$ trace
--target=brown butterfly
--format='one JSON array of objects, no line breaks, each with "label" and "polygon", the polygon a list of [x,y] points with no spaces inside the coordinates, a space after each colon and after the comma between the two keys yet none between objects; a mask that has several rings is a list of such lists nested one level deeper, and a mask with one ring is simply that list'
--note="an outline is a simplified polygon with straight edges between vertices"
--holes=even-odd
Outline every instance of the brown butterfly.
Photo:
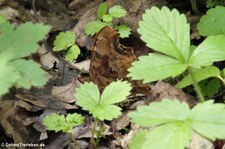
[{"label": "brown butterfly", "polygon": [[119,43],[119,33],[114,29],[108,26],[106,26],[100,31],[96,37],[96,39],[93,47],[91,53],[91,59],[89,75],[90,75],[90,80],[97,84],[101,91],[109,84],[113,81],[120,79],[125,80],[127,80],[132,83],[133,88],[132,93],[140,93],[149,94],[150,92],[150,88],[148,85],[144,84],[143,85],[141,81],[132,81],[128,78],[126,76],[128,72],[127,71],[128,68],[131,67],[131,63],[135,61],[137,59],[134,53],[133,52],[133,48],[124,46]]}]

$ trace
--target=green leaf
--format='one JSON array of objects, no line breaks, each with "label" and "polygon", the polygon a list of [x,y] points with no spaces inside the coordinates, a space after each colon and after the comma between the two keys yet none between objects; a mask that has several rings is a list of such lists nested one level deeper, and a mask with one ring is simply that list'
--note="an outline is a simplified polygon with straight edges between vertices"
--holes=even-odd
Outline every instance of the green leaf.
[{"label": "green leaf", "polygon": [[112,7],[109,9],[109,14],[113,16],[111,17],[117,18],[124,17],[126,14],[126,10],[119,5],[116,5]]},{"label": "green leaf", "polygon": [[105,3],[101,3],[98,8],[97,13],[97,15],[99,19],[100,21],[105,14],[106,14],[107,10],[107,4]]},{"label": "green leaf", "polygon": [[126,97],[130,94],[131,88],[132,90],[131,84],[126,81],[124,81],[118,80],[118,81],[110,83],[104,90],[101,96],[100,103],[101,105],[105,105],[114,104],[122,101],[126,99]]},{"label": "green leaf", "polygon": [[92,36],[97,33],[103,28],[108,25],[107,23],[103,22],[100,21],[100,20],[97,20],[93,21],[87,24],[85,28],[85,33],[88,35]]},{"label": "green leaf", "polygon": [[128,77],[132,77],[133,80],[144,80],[145,83],[165,79],[169,77],[174,77],[182,73],[186,70],[187,66],[179,61],[175,59],[164,55],[151,53],[147,56],[143,56],[139,57],[139,60],[132,63],[132,67],[128,69],[129,75],[128,73]]},{"label": "green leaf", "polygon": [[[205,79],[212,77],[219,77],[220,75],[220,71],[217,67],[213,66],[209,66],[207,67],[198,69],[194,69],[193,74],[194,75],[197,82],[199,82]],[[192,84],[193,84],[192,78],[191,78],[190,74],[186,76],[181,80],[181,81],[176,84],[176,87],[181,88],[187,87],[188,86]]]},{"label": "green leaf", "polygon": [[[11,59],[22,58],[31,54],[32,53],[36,52],[39,47],[40,46],[36,43],[41,40],[42,40],[49,31],[50,29],[50,27],[45,25],[39,24],[34,24],[30,22],[27,22],[27,23],[20,25],[16,30],[12,32],[10,31],[1,36],[0,45],[0,50],[1,48],[2,53],[0,53],[0,57],[8,57],[8,59]],[[4,50],[3,52],[2,50],[3,48]]]},{"label": "green leaf", "polygon": [[84,117],[81,115],[76,113],[70,114],[67,115],[65,119],[64,115],[59,115],[55,113],[51,115],[45,117],[43,122],[46,127],[47,125],[47,128],[48,130],[52,130],[56,132],[61,131],[68,133],[71,133],[72,129],[76,126],[84,123]]},{"label": "green leaf", "polygon": [[215,103],[215,105],[213,100],[210,100],[203,103],[200,103],[192,109],[191,114],[191,118],[193,121],[193,129],[200,134],[205,137],[211,140],[215,141],[215,139],[225,139],[225,132],[224,134],[225,126],[225,104]]},{"label": "green leaf", "polygon": [[80,53],[80,48],[76,45],[74,45],[70,47],[66,54],[66,59],[68,62],[72,62],[74,59],[78,59],[77,58]]},{"label": "green leaf", "polygon": [[[7,36],[11,36],[12,33],[14,29],[13,25],[12,25],[8,22],[2,22],[4,23],[0,23],[0,40],[2,40],[2,38],[7,38]],[[6,49],[0,48],[0,51],[2,51]]]},{"label": "green leaf", "polygon": [[128,116],[131,117],[131,121],[138,125],[143,126],[152,126],[170,123],[175,123],[181,121],[183,121],[187,119],[190,113],[190,109],[186,102],[182,102],[182,103],[176,99],[172,100],[168,99],[164,99],[160,102],[154,102],[152,103],[148,106],[139,106],[137,107],[137,111],[128,113]]},{"label": "green leaf", "polygon": [[[160,148],[169,149],[182,149],[186,147],[190,141],[193,130],[205,137],[211,140],[220,139],[225,139],[225,132],[224,134],[225,127],[225,104],[214,104],[212,100],[197,104],[192,110],[190,110],[188,104],[177,100],[172,100],[164,99],[160,102],[153,102],[148,106],[138,106],[137,111],[129,113],[128,116],[131,117],[131,121],[138,125],[143,126],[155,126],[153,130],[146,134],[146,132],[137,139],[138,140],[143,139],[140,148],[143,149],[156,149]],[[132,144],[136,144],[133,141]]]},{"label": "green leaf", "polygon": [[188,146],[190,140],[192,136],[192,129],[190,123],[183,122],[179,122],[181,123],[173,124],[163,125],[155,128],[153,131],[149,132],[146,136],[146,141],[142,144],[141,149],[183,149]]},{"label": "green leaf", "polygon": [[197,28],[202,36],[208,36],[212,35],[225,34],[225,27],[224,29],[225,23],[225,16],[220,14],[224,14],[225,12],[225,7],[221,6],[217,6],[217,7],[210,9],[207,11],[206,15],[202,16],[198,25]]},{"label": "green leaf", "polygon": [[141,39],[148,44],[147,45],[147,46],[155,50],[163,53],[182,61],[183,62],[187,61],[188,57],[189,57],[190,39],[190,27],[185,16],[186,15],[181,14],[175,9],[174,8],[171,12],[167,7],[162,7],[161,11],[160,9],[156,7],[152,7],[151,9],[146,10],[146,11],[143,15],[143,21],[140,21],[138,31],[141,35]]},{"label": "green leaf", "polygon": [[141,130],[139,131],[138,131],[132,139],[130,144],[129,145],[129,149],[136,149],[140,148],[141,145],[144,144],[145,140],[146,142],[146,137],[149,132],[148,130]]},{"label": "green leaf", "polygon": [[68,48],[74,44],[76,36],[75,38],[75,36],[74,32],[68,31],[64,32],[62,32],[58,35],[57,35],[55,40],[54,42],[54,46],[53,50],[56,51],[66,50]]},{"label": "green leaf", "polygon": [[18,60],[13,61],[9,63],[12,67],[14,67],[17,72],[18,70],[19,78],[16,82],[17,87],[22,87],[30,90],[31,86],[41,86],[45,85],[48,80],[46,76],[45,78],[45,73],[40,67],[40,65],[35,62],[31,60],[18,59]]},{"label": "green leaf", "polygon": [[117,82],[113,82],[106,87],[103,92],[101,97],[100,99],[100,94],[97,86],[92,83],[85,83],[78,88],[76,89],[76,93],[75,95],[77,99],[77,105],[81,106],[83,109],[89,111],[95,117],[101,120],[111,120],[114,118],[118,117],[121,113],[121,109],[117,106],[111,104],[117,103],[126,99],[126,96],[130,95],[129,94],[131,89],[131,85],[125,81],[124,82],[120,81],[115,81]]},{"label": "green leaf", "polygon": [[106,22],[110,22],[114,19],[113,18],[111,15],[107,14],[105,14],[102,18],[103,21]]},{"label": "green leaf", "polygon": [[50,26],[45,26],[41,24],[33,24],[29,22],[21,25],[16,29],[7,21],[3,23],[0,23],[0,70],[1,68],[0,77],[1,84],[0,91],[0,97],[7,92],[12,86],[16,85],[28,88],[30,88],[31,85],[40,86],[45,84],[47,80],[44,76],[44,71],[39,68],[41,67],[32,61],[29,61],[18,59],[27,56],[37,50],[39,46],[37,43],[39,40],[43,39],[46,33],[50,30]]},{"label": "green leaf", "polygon": [[225,60],[225,36],[223,35],[216,35],[214,36],[210,36],[207,38],[195,49],[190,57],[189,61],[189,65],[193,67],[198,68],[205,66],[209,66],[213,64],[213,62],[216,62]]},{"label": "green leaf", "polygon": [[67,125],[71,127],[71,131],[72,129],[72,128],[78,125],[80,125],[84,123],[84,117],[80,114],[75,113],[71,114],[68,114],[66,117],[66,121]]},{"label": "green leaf", "polygon": [[121,108],[115,105],[101,105],[101,103],[98,107],[97,105],[96,108],[91,112],[95,118],[97,118],[101,120],[101,121],[105,120],[109,120],[110,121],[115,118],[117,118],[121,113],[122,108],[121,110]]},{"label": "green leaf", "polygon": [[85,82],[85,83],[80,85],[80,87],[76,89],[76,93],[75,95],[78,100],[77,100],[76,104],[80,106],[85,110],[89,111],[93,111],[96,106],[98,106],[98,104],[100,97],[100,93],[98,88],[97,85],[96,85],[91,82],[89,83]]},{"label": "green leaf", "polygon": [[66,122],[65,117],[63,115],[53,114],[45,117],[43,122],[46,127],[47,125],[47,129],[50,130],[57,132],[61,131],[65,128]]},{"label": "green leaf", "polygon": [[129,36],[131,33],[131,29],[125,25],[120,25],[115,27],[118,31],[120,35],[121,39],[122,38],[130,37]]},{"label": "green leaf", "polygon": [[13,86],[15,82],[19,79],[19,75],[17,71],[16,72],[15,68],[11,67],[8,66],[1,62],[3,61],[0,59],[0,71],[1,69],[0,76],[0,83],[1,81],[0,90],[0,97],[9,91],[9,88]]}]

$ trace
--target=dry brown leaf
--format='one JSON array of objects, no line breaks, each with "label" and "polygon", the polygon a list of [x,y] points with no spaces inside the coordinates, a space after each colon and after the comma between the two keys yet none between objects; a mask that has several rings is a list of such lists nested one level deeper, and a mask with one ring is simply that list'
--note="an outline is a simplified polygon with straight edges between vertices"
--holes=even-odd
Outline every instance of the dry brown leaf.
[{"label": "dry brown leaf", "polygon": [[[37,132],[36,132],[28,126],[26,126],[22,123],[27,119],[30,118],[30,113],[25,110],[22,108],[15,106],[14,105],[14,100],[1,100],[0,103],[0,113],[1,117],[0,122],[1,127],[5,130],[6,135],[7,135],[12,138],[14,143],[29,143],[33,142],[34,143],[38,143],[38,136]],[[25,149],[25,147],[20,147],[21,149]]]},{"label": "dry brown leaf", "polygon": [[160,101],[164,98],[174,99],[175,98],[181,101],[185,101],[186,102],[191,106],[195,105],[197,102],[197,100],[193,97],[184,93],[181,89],[179,89],[173,86],[168,83],[164,83],[163,81],[160,81],[155,84],[156,85],[151,85],[151,87],[153,95],[149,96],[148,99],[147,103],[149,103],[155,101]]},{"label": "dry brown leaf", "polygon": [[76,68],[77,68],[82,71],[87,72],[89,72],[90,64],[90,60],[84,60],[84,61],[76,63],[72,63],[71,65],[75,67]]},{"label": "dry brown leaf", "polygon": [[70,83],[64,86],[53,86],[52,90],[51,91],[53,96],[58,98],[67,103],[71,103],[75,102],[75,95],[74,97],[75,89],[78,85],[79,87],[80,82],[76,79],[74,80]]}]

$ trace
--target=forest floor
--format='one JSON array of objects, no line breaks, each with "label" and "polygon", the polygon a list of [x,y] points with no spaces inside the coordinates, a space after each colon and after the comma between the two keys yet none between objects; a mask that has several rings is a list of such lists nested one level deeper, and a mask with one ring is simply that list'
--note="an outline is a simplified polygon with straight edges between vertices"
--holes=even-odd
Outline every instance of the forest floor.
[{"label": "forest floor", "polygon": [[[51,26],[51,31],[46,39],[40,43],[40,48],[37,53],[32,55],[32,58],[39,63],[46,72],[49,79],[48,83],[44,87],[38,88],[33,87],[29,90],[12,88],[8,94],[0,102],[0,143],[6,143],[10,144],[21,143],[29,143],[38,144],[38,147],[29,147],[33,148],[60,149],[62,148],[75,149],[95,148],[90,144],[91,132],[91,127],[93,127],[93,117],[87,112],[76,106],[75,89],[85,81],[92,81],[102,89],[111,82],[120,79],[126,79],[127,72],[126,70],[132,62],[142,55],[145,55],[151,51],[141,39],[137,32],[138,22],[145,10],[154,6],[160,7],[165,6],[172,8],[178,7],[181,13],[185,13],[191,25],[192,30],[191,35],[193,42],[198,42],[203,41],[196,30],[196,25],[199,21],[200,17],[206,12],[206,8],[202,7],[202,11],[198,14],[193,13],[189,1],[178,2],[174,1],[158,0],[128,0],[124,1],[118,0],[106,0],[107,5],[110,7],[116,4],[120,5],[127,10],[127,15],[121,19],[117,19],[114,23],[121,23],[125,24],[131,28],[132,33],[128,38],[120,39],[120,43],[127,47],[132,47],[135,53],[131,56],[125,55],[118,53],[116,48],[104,49],[104,44],[113,44],[116,39],[108,35],[115,34],[115,30],[106,29],[93,37],[87,36],[84,32],[85,25],[89,22],[97,18],[96,12],[99,5],[104,0],[48,0],[44,1],[34,0],[0,0],[0,14],[4,14],[10,22],[17,26],[18,25],[30,21],[37,23],[43,23]],[[126,149],[131,140],[138,128],[131,123],[127,113],[135,109],[137,105],[148,104],[154,101],[159,101],[164,98],[179,99],[188,103],[191,107],[195,105],[197,101],[193,92],[188,94],[182,90],[177,88],[169,81],[160,81],[150,85],[138,84],[132,94],[126,101],[121,103],[122,114],[119,118],[109,121],[104,122],[105,128],[98,146],[99,149]],[[85,124],[74,128],[73,133],[77,144],[73,144],[70,135],[62,132],[47,131],[43,123],[44,117],[53,113],[64,114],[73,113],[75,112],[82,114],[85,118]],[[71,30],[76,34],[76,44],[81,48],[81,53],[76,61],[70,63],[64,60],[63,53],[53,51],[53,43],[58,33]],[[204,145],[207,148],[222,148],[224,141],[211,142],[195,134],[190,146],[191,149],[200,149],[200,145]],[[102,60],[106,56],[113,61],[108,61],[114,66],[113,70],[116,70],[113,74],[106,68],[102,66],[105,64]],[[103,50],[104,56],[98,57],[94,51],[95,48]],[[107,43],[101,43],[97,41],[104,38]],[[10,149],[23,148],[30,148],[21,146],[19,147],[10,147]],[[122,57],[122,61],[116,58]],[[0,148],[9,148],[7,147],[1,146]]]}]

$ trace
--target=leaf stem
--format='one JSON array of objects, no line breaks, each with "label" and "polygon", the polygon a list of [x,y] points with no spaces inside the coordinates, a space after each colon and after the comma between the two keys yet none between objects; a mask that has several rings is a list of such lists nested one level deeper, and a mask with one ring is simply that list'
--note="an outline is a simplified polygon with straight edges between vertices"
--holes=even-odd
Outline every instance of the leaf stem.
[{"label": "leaf stem", "polygon": [[94,120],[93,126],[91,130],[91,143],[95,146],[96,146],[96,142],[94,138],[95,136],[96,131],[97,121],[95,117]]},{"label": "leaf stem", "polygon": [[188,67],[188,71],[191,77],[193,84],[195,90],[198,96],[200,102],[204,102],[205,100],[202,93],[200,88],[193,73],[192,70],[192,68],[190,67]]},{"label": "leaf stem", "polygon": [[219,78],[223,83],[224,86],[225,84],[225,79],[220,76],[217,76],[217,78]]},{"label": "leaf stem", "polygon": [[[92,133],[91,142],[95,147],[99,144],[100,138],[102,131],[102,125],[101,121],[97,118],[94,118],[94,122],[91,132]],[[99,124],[100,130],[97,130],[96,127],[98,127]],[[96,134],[96,138],[95,140],[95,136]]]},{"label": "leaf stem", "polygon": [[76,140],[74,135],[71,129],[70,136],[72,140],[72,144],[73,142],[75,146],[76,143]]},{"label": "leaf stem", "polygon": [[199,14],[199,11],[197,7],[196,0],[190,0],[192,9],[194,12],[194,13]]}]

